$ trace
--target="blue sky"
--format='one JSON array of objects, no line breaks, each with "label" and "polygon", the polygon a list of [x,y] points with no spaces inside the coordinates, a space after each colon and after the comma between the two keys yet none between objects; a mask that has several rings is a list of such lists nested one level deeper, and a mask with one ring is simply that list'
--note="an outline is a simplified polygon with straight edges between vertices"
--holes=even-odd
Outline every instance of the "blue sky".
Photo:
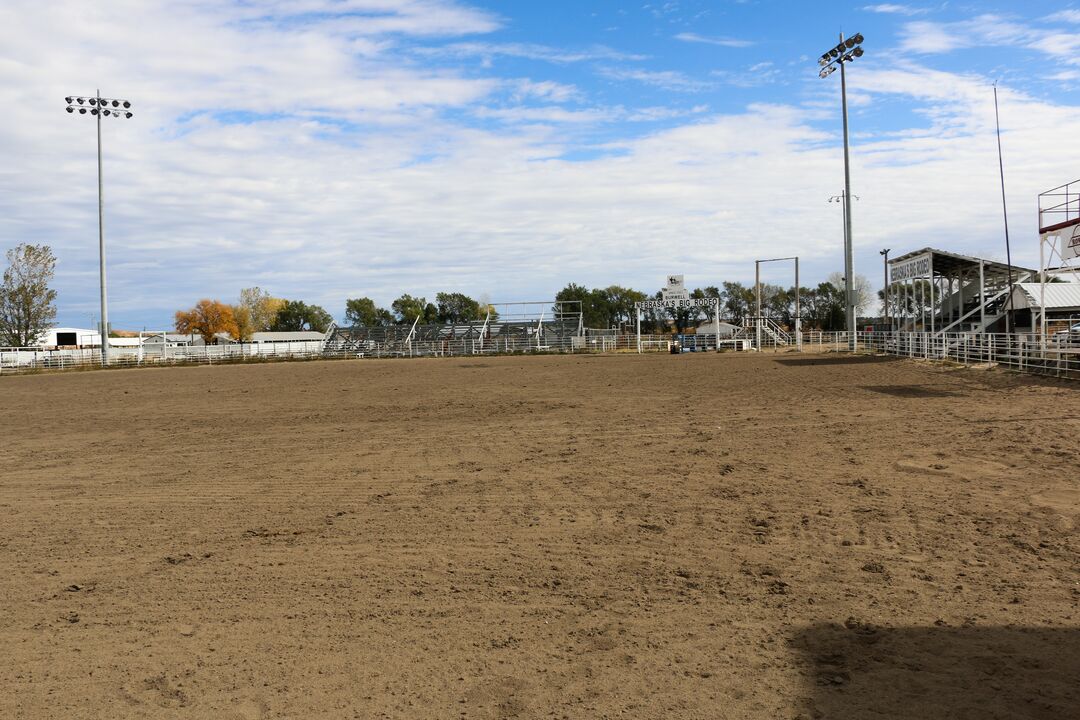
[{"label": "blue sky", "polygon": [[[233,302],[241,288],[257,285],[279,296],[319,303],[340,319],[346,298],[366,295],[385,305],[398,295],[458,291],[495,302],[548,299],[567,282],[657,289],[667,273],[684,273],[692,286],[752,280],[754,258],[799,253],[808,284],[842,268],[840,212],[825,200],[843,188],[838,75],[820,81],[815,60],[842,32],[864,34],[866,55],[850,67],[856,269],[876,284],[881,276],[880,248],[899,253],[928,245],[990,257],[1004,257],[991,86],[999,84],[1014,255],[1019,263],[1036,264],[1035,194],[1080,175],[1080,2],[906,4],[759,2],[476,2],[437,0],[100,1],[11,1],[0,9],[10,39],[0,51],[0,97],[9,110],[0,122],[0,246],[47,241],[57,252],[60,323],[85,327],[97,311],[96,174],[93,122],[63,113],[63,96],[94,91],[133,99],[137,116],[104,125],[111,320],[116,328],[160,328],[203,296]],[[770,281],[790,282],[778,267]]]}]

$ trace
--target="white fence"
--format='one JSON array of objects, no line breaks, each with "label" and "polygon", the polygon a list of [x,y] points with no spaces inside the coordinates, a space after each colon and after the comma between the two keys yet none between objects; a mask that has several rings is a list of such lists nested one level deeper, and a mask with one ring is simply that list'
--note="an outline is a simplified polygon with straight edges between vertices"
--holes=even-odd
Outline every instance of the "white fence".
[{"label": "white fence", "polygon": [[[320,343],[275,343],[177,347],[111,348],[109,367],[124,367],[320,359],[469,356],[473,355],[527,353],[587,353],[638,352],[638,336],[625,334],[561,338],[538,341],[534,338],[489,340],[461,339],[424,342],[371,343],[361,347],[322,348]],[[950,361],[966,365],[981,364],[1001,366],[1025,372],[1080,378],[1080,344],[1048,341],[1044,347],[1039,336],[1027,334],[949,334],[894,332],[863,333],[855,333],[858,350],[916,359]],[[0,348],[0,375],[46,370],[90,369],[101,366],[100,350],[46,350],[31,348]],[[811,331],[802,333],[803,352],[848,351],[852,336],[845,332],[831,333]],[[667,352],[672,337],[668,335],[642,335],[642,352]],[[763,336],[763,349],[792,352],[792,347],[780,345]],[[736,346],[735,342],[724,342],[725,349]]]},{"label": "white fence", "polygon": [[[160,343],[139,348],[110,348],[109,368],[192,364],[209,365],[224,363],[289,360],[464,356],[490,354],[602,352],[637,352],[637,338],[633,335],[609,336],[552,338],[506,338],[494,340],[460,339],[403,342],[365,343],[360,347],[323,347],[322,342],[253,343],[201,346],[170,346],[163,348]],[[66,349],[48,350],[37,348],[0,348],[0,375],[49,370],[92,369],[102,367],[100,349]],[[644,351],[667,351],[670,336],[642,336]]]},{"label": "white fence", "polygon": [[[302,359],[315,359],[323,357],[321,341],[306,342],[251,343],[203,346],[163,346],[159,343],[138,347],[110,347],[109,367],[130,367],[189,364],[207,364],[267,360]],[[101,349],[0,348],[0,374],[45,370],[90,369],[102,366]]]}]

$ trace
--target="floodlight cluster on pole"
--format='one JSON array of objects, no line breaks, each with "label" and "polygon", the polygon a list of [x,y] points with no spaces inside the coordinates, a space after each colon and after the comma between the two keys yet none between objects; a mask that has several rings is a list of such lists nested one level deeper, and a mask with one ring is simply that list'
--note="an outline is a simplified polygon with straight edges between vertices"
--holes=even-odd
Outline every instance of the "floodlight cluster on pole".
[{"label": "floodlight cluster on pole", "polygon": [[128,100],[96,97],[89,97],[69,96],[64,99],[68,102],[67,113],[89,114],[94,116],[101,115],[107,117],[121,117],[130,118],[134,116],[130,110],[131,104]]},{"label": "floodlight cluster on pole", "polygon": [[846,40],[841,33],[839,44],[822,55],[818,61],[821,68],[819,75],[822,79],[827,77],[845,62],[850,62],[864,54],[861,43],[865,40],[860,32]]},{"label": "floodlight cluster on pole", "polygon": [[99,90],[94,97],[76,96],[67,96],[65,100],[67,104],[66,110],[70,114],[90,115],[96,118],[97,132],[98,185],[99,195],[99,261],[100,283],[101,323],[100,331],[102,365],[108,365],[108,336],[109,328],[107,306],[107,294],[104,225],[102,153],[101,142],[101,117],[110,117],[130,119],[134,116],[131,110],[131,102],[125,99],[101,97]]},{"label": "floodlight cluster on pole", "polygon": [[[819,59],[818,63],[820,67],[819,77],[825,79],[839,68],[841,76],[844,153],[845,179],[845,197],[851,198],[849,137],[845,65],[864,55],[864,51],[861,45],[864,39],[860,32],[846,40],[841,32],[839,44],[824,53]],[[854,286],[853,249],[851,223],[851,205],[848,201],[845,205],[845,283],[846,323],[849,336],[849,345],[852,350],[856,349],[856,323],[854,297]]]}]

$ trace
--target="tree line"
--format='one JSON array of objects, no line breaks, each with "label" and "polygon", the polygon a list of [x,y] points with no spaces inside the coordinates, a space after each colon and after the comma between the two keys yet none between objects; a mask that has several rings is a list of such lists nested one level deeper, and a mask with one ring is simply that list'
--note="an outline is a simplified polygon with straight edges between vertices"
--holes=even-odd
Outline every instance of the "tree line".
[{"label": "tree line", "polygon": [[[652,294],[616,285],[592,289],[572,283],[555,294],[558,301],[575,301],[580,303],[584,326],[591,328],[612,328],[627,329],[636,323],[635,303],[662,298],[661,290]],[[835,272],[828,280],[813,287],[801,287],[798,294],[804,329],[843,330],[845,323],[843,278]],[[756,288],[737,282],[725,282],[718,286],[697,287],[688,294],[693,299],[718,299],[720,319],[738,325],[757,314]],[[660,332],[672,323],[679,333],[700,323],[715,321],[713,307],[647,309],[642,311],[642,332]],[[771,284],[761,284],[761,314],[783,326],[794,327],[796,294],[794,286],[787,288]],[[866,308],[871,302],[869,281],[856,275],[855,290],[857,307]]]},{"label": "tree line", "polygon": [[[322,306],[275,297],[259,287],[242,289],[235,304],[203,298],[194,307],[174,313],[177,332],[198,335],[211,344],[219,332],[237,340],[249,342],[257,331],[326,331],[334,319]],[[56,318],[56,292],[49,287],[55,273],[56,259],[49,246],[22,244],[6,252],[8,264],[0,284],[0,345],[25,346],[35,343]],[[384,309],[367,297],[350,298],[345,303],[344,321],[346,325],[383,326],[402,324],[459,323],[499,319],[493,306],[458,292],[438,292],[431,303],[426,297],[403,294]],[[556,300],[579,302],[584,327],[629,329],[636,321],[635,303],[662,297],[660,291],[649,293],[617,285],[591,289],[571,282],[556,294]],[[841,274],[835,273],[814,288],[800,288],[804,327],[829,331],[844,329],[844,292]],[[695,299],[718,298],[721,318],[739,325],[757,312],[754,287],[726,281],[720,285],[694,289],[690,294]],[[680,333],[700,322],[714,320],[712,307],[643,310],[643,332],[659,332],[673,324]],[[762,314],[785,326],[793,326],[795,310],[795,289],[765,283],[762,287]],[[869,283],[864,277],[856,276],[856,304],[865,311],[872,299]],[[915,297],[907,297],[904,303],[914,305]],[[556,306],[554,313],[564,312],[566,306]]]},{"label": "tree line", "polygon": [[[249,342],[257,332],[315,331],[324,333],[334,320],[322,306],[275,297],[259,287],[241,289],[238,302],[232,304],[210,299],[202,299],[191,309],[176,311],[174,320],[177,333],[199,335],[207,343],[213,343],[220,332],[242,342]],[[414,323],[418,317],[421,324],[468,322],[483,320],[487,317],[498,318],[493,307],[475,300],[461,293],[447,293],[439,292],[432,303],[425,298],[404,294],[392,302],[390,309],[383,308],[367,297],[354,298],[346,300],[344,317],[346,325],[383,326]]]}]

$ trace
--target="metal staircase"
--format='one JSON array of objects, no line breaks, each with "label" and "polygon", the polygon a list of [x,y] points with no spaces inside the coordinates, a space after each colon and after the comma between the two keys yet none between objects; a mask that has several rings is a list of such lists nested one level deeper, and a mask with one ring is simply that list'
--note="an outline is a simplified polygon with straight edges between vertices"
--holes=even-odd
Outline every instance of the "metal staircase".
[{"label": "metal staircase", "polygon": [[792,336],[770,318],[745,317],[741,326],[732,336],[733,339],[748,339],[755,342],[759,322],[764,339],[768,339],[774,346],[789,346],[794,342]]}]

